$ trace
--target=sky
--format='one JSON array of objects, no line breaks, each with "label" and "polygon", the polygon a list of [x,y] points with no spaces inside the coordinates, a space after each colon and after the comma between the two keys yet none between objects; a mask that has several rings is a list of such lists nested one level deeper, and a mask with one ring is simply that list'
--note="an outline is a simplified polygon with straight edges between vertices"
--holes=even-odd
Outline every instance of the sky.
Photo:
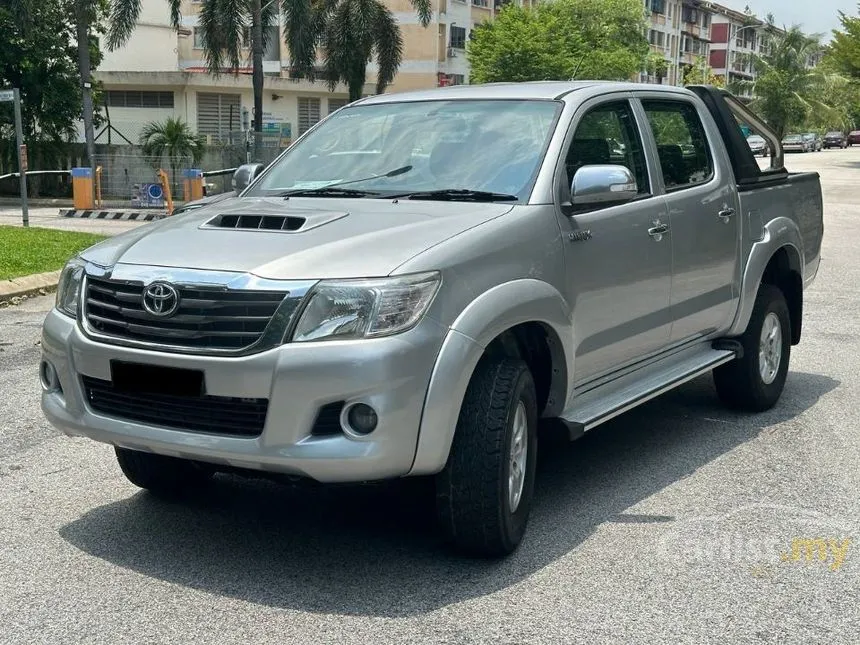
[{"label": "sky", "polygon": [[743,11],[747,5],[758,17],[763,18],[769,13],[773,13],[778,26],[790,27],[794,24],[800,24],[806,33],[820,33],[824,35],[823,42],[831,39],[831,30],[840,27],[838,12],[841,10],[850,15],[858,15],[857,0],[717,0],[719,3],[739,11]]}]

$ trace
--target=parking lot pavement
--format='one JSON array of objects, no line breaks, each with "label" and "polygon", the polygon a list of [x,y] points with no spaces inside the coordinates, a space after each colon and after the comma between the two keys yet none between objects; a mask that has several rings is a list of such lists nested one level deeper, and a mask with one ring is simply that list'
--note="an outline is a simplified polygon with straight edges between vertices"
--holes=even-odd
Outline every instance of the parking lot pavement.
[{"label": "parking lot pavement", "polygon": [[[146,223],[126,220],[111,221],[83,218],[73,218],[59,217],[59,207],[37,207],[29,209],[29,226],[100,234],[101,235],[115,235],[147,224]],[[0,225],[22,226],[22,214],[19,206],[0,205]]]},{"label": "parking lot pavement", "polygon": [[40,416],[37,371],[39,326],[51,303],[43,297],[0,313],[0,642],[9,643],[759,643],[856,643],[860,618],[860,423],[856,414],[860,387],[860,148],[788,157],[789,168],[821,171],[826,203],[825,254],[818,279],[806,297],[803,343],[794,349],[785,396],[774,410],[757,416],[729,413],[719,407],[709,378],[700,379],[598,429],[575,444],[542,443],[535,509],[526,539],[517,554],[501,562],[470,561],[448,555],[433,536],[429,505],[421,481],[368,488],[292,488],[222,476],[208,491],[181,505],[156,501],[123,480],[109,447],[56,435]]}]

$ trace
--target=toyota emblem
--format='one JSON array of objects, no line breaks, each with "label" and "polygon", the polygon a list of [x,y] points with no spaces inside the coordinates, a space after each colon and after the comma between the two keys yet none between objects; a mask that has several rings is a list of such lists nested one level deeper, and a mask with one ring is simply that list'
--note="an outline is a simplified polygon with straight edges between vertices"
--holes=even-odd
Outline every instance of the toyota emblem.
[{"label": "toyota emblem", "polygon": [[180,300],[179,294],[176,288],[169,284],[161,282],[157,282],[147,286],[143,293],[142,304],[145,311],[154,316],[161,317],[167,317],[173,315],[177,310],[179,306]]}]

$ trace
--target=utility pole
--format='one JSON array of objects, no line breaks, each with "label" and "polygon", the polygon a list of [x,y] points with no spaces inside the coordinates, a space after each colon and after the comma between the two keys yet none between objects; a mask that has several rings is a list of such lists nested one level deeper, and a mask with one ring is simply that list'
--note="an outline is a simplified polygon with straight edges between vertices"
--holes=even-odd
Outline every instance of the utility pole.
[{"label": "utility pole", "polygon": [[18,88],[12,88],[12,89],[0,90],[0,102],[13,102],[18,160],[21,202],[22,206],[22,223],[24,227],[29,227],[29,219],[27,189],[26,173],[27,169],[27,154],[23,139],[23,128],[21,110],[20,92]]}]

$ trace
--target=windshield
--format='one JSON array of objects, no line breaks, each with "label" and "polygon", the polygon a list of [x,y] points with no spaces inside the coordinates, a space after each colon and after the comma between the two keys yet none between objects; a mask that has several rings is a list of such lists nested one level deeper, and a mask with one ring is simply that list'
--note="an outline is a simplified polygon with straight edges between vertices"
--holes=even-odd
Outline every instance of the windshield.
[{"label": "windshield", "polygon": [[[352,106],[342,109],[324,121],[273,164],[249,191],[248,195],[276,195],[299,190],[305,195],[311,190],[349,183],[343,190],[360,191],[353,196],[378,197],[416,192],[456,190],[487,191],[510,195],[524,201],[530,190],[561,106],[561,102],[540,100],[436,100]],[[337,191],[330,189],[328,194],[337,196]]]},{"label": "windshield", "polygon": [[749,143],[754,144],[764,143],[765,141],[763,138],[757,135],[751,135],[747,140]]},{"label": "windshield", "polygon": [[784,138],[783,142],[793,142],[802,141],[801,136],[797,135],[789,135]]},{"label": "windshield", "polygon": [[828,137],[841,137],[842,135],[842,133],[838,132],[830,132],[825,135]]}]

